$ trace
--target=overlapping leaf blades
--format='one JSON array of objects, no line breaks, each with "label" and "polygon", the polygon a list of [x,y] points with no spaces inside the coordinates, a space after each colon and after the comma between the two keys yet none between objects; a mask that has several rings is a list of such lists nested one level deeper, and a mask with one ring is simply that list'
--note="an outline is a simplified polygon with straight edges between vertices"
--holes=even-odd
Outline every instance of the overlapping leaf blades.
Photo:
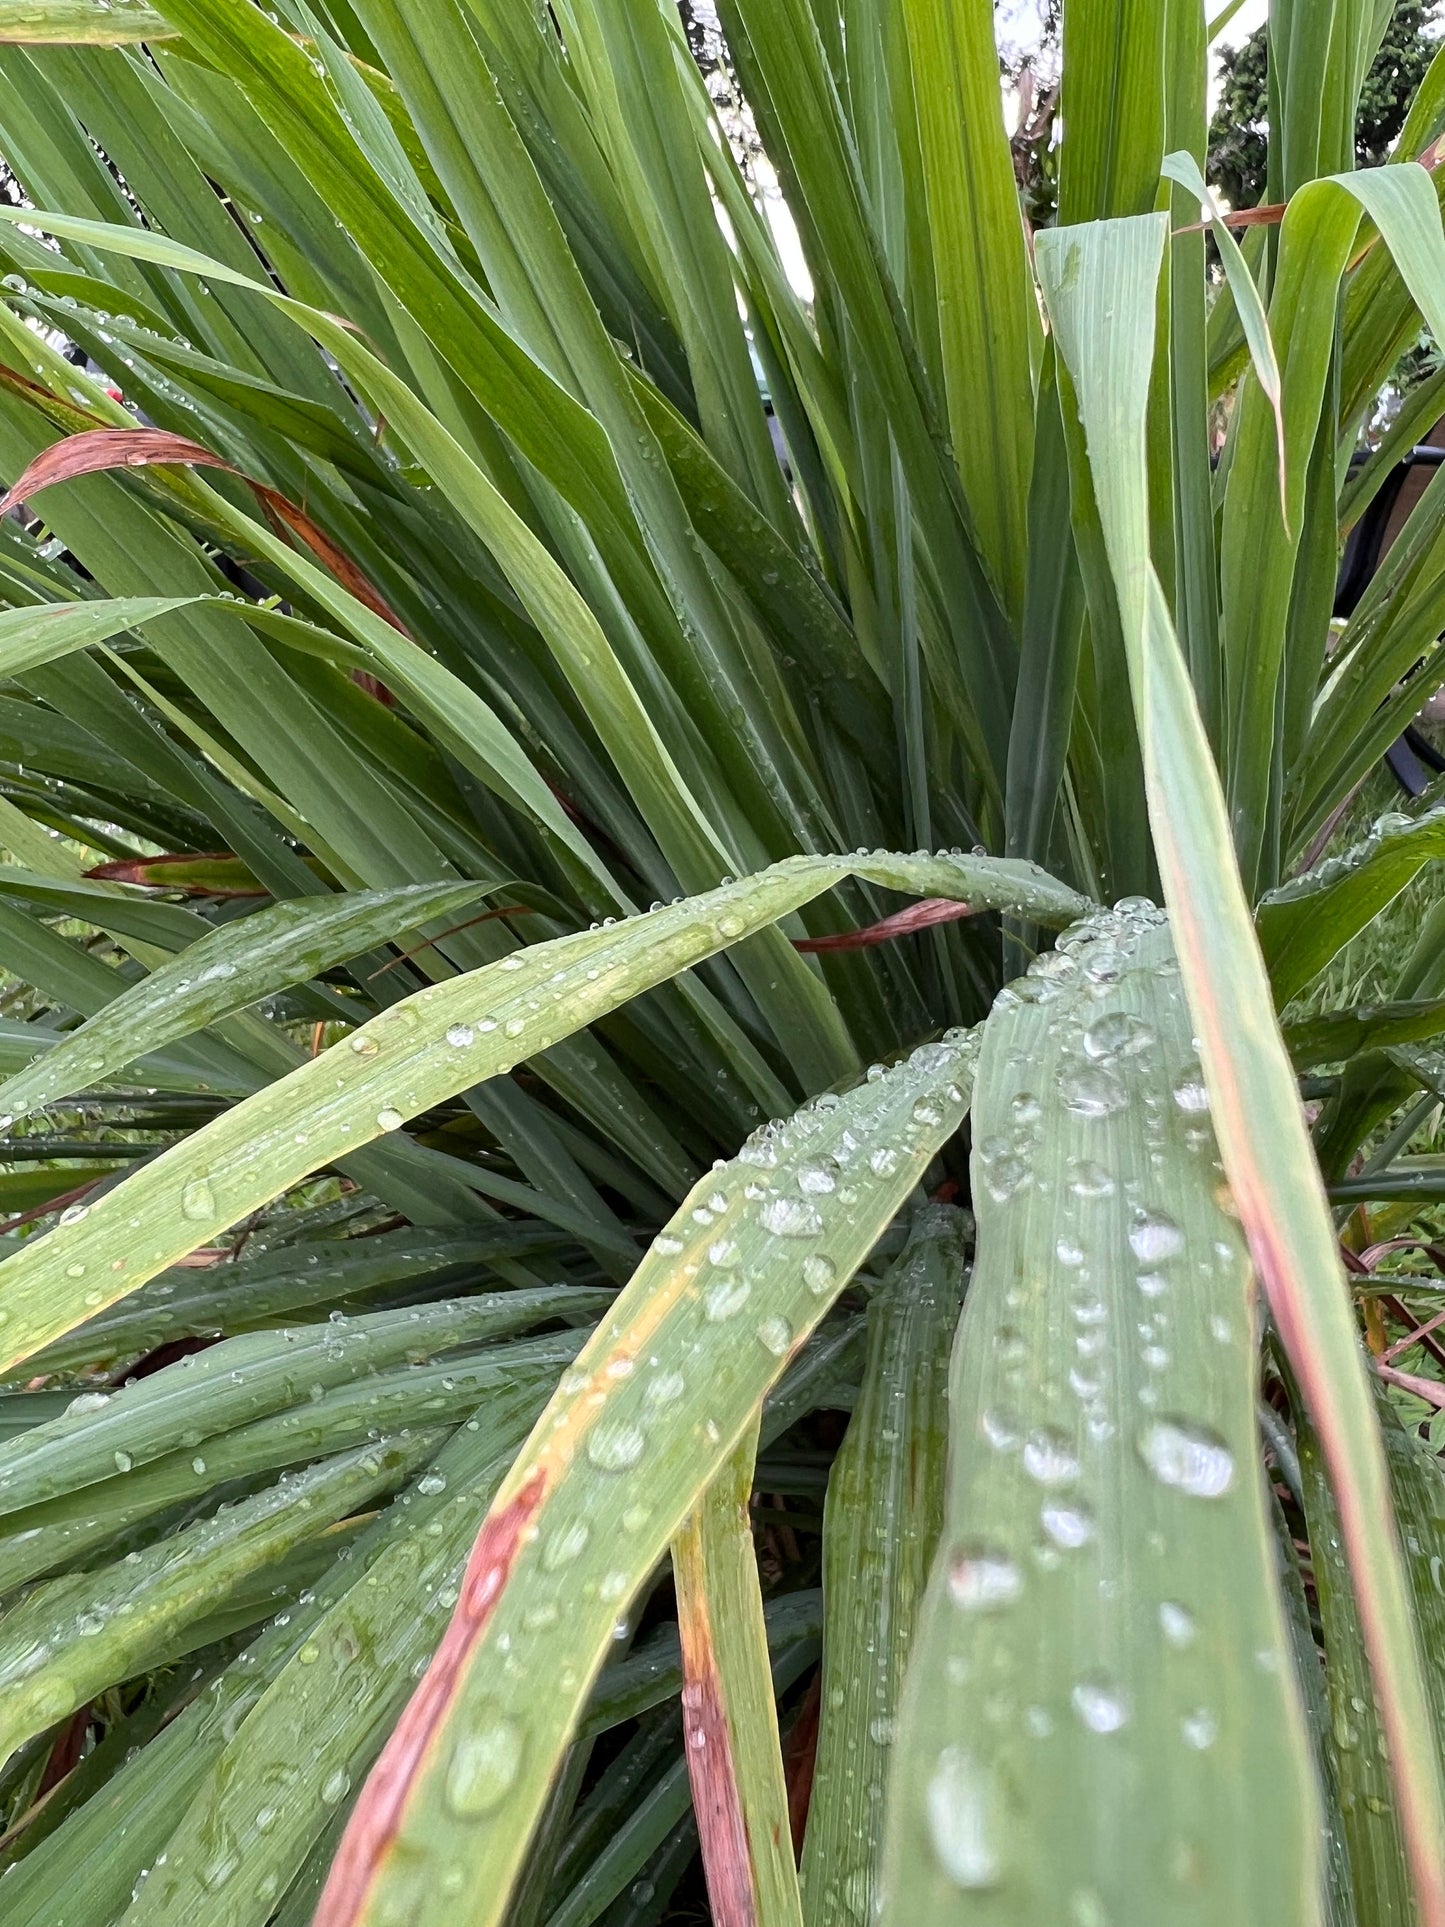
[{"label": "overlapping leaf blades", "polygon": [[[1332,186],[1380,18],[1358,7],[1275,13],[1272,192],[1292,202],[1277,233],[1231,244],[1211,318],[1202,236],[1163,238],[1147,209],[1194,221],[1208,98],[1204,21],[1104,0],[1067,0],[1058,233],[1036,237],[1053,338],[1044,341],[982,6],[726,0],[729,65],[700,85],[669,1],[572,0],[541,14],[488,1],[249,2],[0,4],[0,148],[28,205],[0,232],[0,473],[8,484],[58,436],[112,429],[206,450],[209,476],[149,464],[37,490],[34,526],[0,525],[0,957],[30,988],[0,1038],[10,1100],[38,1106],[7,1142],[6,1207],[70,1219],[34,1243],[17,1224],[0,1287],[11,1370],[99,1395],[102,1368],[142,1382],[55,1430],[56,1390],[6,1394],[6,1464],[55,1464],[0,1543],[20,1634],[48,1599],[127,1599],[125,1557],[177,1573],[153,1647],[115,1620],[78,1688],[142,1667],[0,1769],[17,1918],[87,1927],[193,1912],[259,1927],[310,1921],[346,1812],[442,1622],[468,1528],[591,1318],[709,1163],[820,1088],[854,1092],[861,1068],[983,1015],[1004,972],[1093,898],[1164,885],[1228,1170],[1331,1461],[1404,1798],[1381,1822],[1414,1843],[1420,1917],[1435,1922],[1429,1732],[1402,1728],[1409,1604],[1343,1295],[1290,1323],[1302,1276],[1333,1287],[1333,1246],[1248,923],[1251,906],[1279,1000],[1301,988],[1435,850],[1434,814],[1292,884],[1332,813],[1413,711],[1445,612],[1437,486],[1329,653],[1336,544],[1393,457],[1341,490],[1357,430],[1421,319],[1439,336],[1445,278],[1435,183],[1407,164]],[[768,1630],[794,1826],[803,1824],[820,1504],[839,1422],[801,1416],[861,1370],[853,1306],[803,1353],[764,1428],[755,1515],[761,1622],[738,1485],[713,1523],[734,1616],[714,1642],[738,1774],[693,1774],[711,1816],[766,1815],[742,1882],[726,1826],[701,1830],[713,1907],[793,1916],[759,1625]],[[616,1665],[582,1712],[611,1604],[526,1549],[508,1613],[578,1611],[580,1663],[549,1743],[518,1765],[529,1798],[561,1766],[533,1848],[505,1843],[517,1927],[652,1927],[694,1853],[680,1721],[661,1712],[589,1762],[588,1743],[628,1699]],[[877,1886],[876,1807],[929,1492],[856,1595],[837,1572],[900,1490],[878,1401],[903,1367],[877,1334],[939,1328],[886,1315],[917,1253],[874,1307],[875,1353],[824,1528],[831,1641],[879,1642],[878,1678],[826,1713],[803,1887],[806,1915],[858,1913]],[[1289,1041],[1330,1101],[1319,1142],[1332,1175],[1405,1103],[1349,1197],[1419,1194],[1439,1177],[1394,1162],[1438,1073],[1382,1052],[1438,1034],[1440,936],[1429,921],[1388,1007],[1312,1017]],[[1284,1868],[1308,1805],[1284,1686],[1266,1678],[1240,1774],[1234,1911],[1289,1918]],[[715,1440],[700,1379],[674,1412],[669,1517],[695,1511],[778,1366],[760,1339]],[[1107,1771],[1039,1846],[1043,1904],[1082,1920],[1128,1860],[1075,1867],[1098,1813],[1126,1807]],[[234,1361],[253,1381],[193,1445],[122,1435]],[[478,1838],[430,1777],[397,1793],[425,1840],[435,1909],[456,1841]],[[1065,882],[969,859],[794,858],[801,851],[978,845],[1035,856]],[[1341,1566],[1323,1558],[1341,1683],[1364,1684]],[[1019,913],[1014,921],[892,917],[900,890]],[[445,1732],[486,1784],[491,1713],[467,1700]],[[935,1355],[908,1416],[921,1465],[939,1446]],[[1075,1280],[1039,1231],[1040,1331]],[[1100,247],[1112,333],[1068,313]],[[377,1336],[376,1368],[348,1378],[334,1309]],[[330,1480],[347,1519],[308,1533],[290,1499]],[[1222,1725],[1126,1846],[1226,1756]],[[1014,1887],[958,1884],[953,1909],[1007,1919]],[[259,1561],[218,1617],[200,1565]],[[1250,353],[1217,470],[1208,408]],[[1396,1479],[1414,1581],[1429,1497]],[[1231,1355],[1230,1450],[1250,1460],[1242,1358]],[[1161,1914],[1152,1874],[1113,1898],[1119,1922]],[[1112,1625],[1108,1603],[1081,1596],[1070,1629],[1084,1643]],[[716,1609],[703,1528],[686,1603]],[[275,934],[314,915],[339,925],[331,949]],[[1393,159],[1416,158],[1435,125],[1427,97]],[[1017,1480],[1004,1524],[1032,1531],[1038,1494]],[[275,1358],[324,1359],[315,1398]],[[156,1356],[223,1337],[213,1368]],[[1399,1866],[1364,1902],[1408,1905]],[[224,995],[195,981],[218,958],[239,973]],[[416,1356],[381,1355],[415,1312]],[[1264,1611],[1253,1518],[1247,1601]],[[1302,1664],[1319,1663],[1296,1586]],[[433,1356],[425,1332],[472,1334]]]}]

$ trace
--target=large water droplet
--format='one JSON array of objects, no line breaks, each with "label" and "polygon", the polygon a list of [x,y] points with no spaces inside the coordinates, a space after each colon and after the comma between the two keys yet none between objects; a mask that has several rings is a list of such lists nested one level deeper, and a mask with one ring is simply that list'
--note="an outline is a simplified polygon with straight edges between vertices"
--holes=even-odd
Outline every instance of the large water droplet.
[{"label": "large water droplet", "polygon": [[996,1840],[997,1820],[993,1787],[969,1752],[952,1744],[941,1751],[926,1790],[926,1809],[930,1837],[942,1870],[955,1885],[966,1891],[996,1886],[1002,1872]]},{"label": "large water droplet", "polygon": [[836,1189],[836,1173],[825,1165],[806,1163],[798,1167],[797,1178],[800,1190],[811,1195],[828,1195]]},{"label": "large water droplet", "polygon": [[811,1253],[803,1259],[802,1270],[804,1282],[810,1292],[820,1296],[833,1289],[837,1281],[837,1267],[830,1258],[820,1253]]},{"label": "large water droplet", "polygon": [[1019,1445],[1021,1436],[1021,1427],[1011,1414],[996,1407],[988,1407],[981,1413],[979,1421],[979,1432],[990,1446],[999,1451],[1011,1451]]},{"label": "large water droplet", "polygon": [[949,1595],[956,1605],[968,1611],[996,1611],[1013,1603],[1022,1591],[1022,1576],[1017,1565],[1004,1551],[975,1541],[957,1547],[950,1556],[947,1581]]},{"label": "large water droplet", "polygon": [[1184,1249],[1185,1241],[1184,1234],[1172,1218],[1162,1212],[1139,1211],[1136,1215],[1128,1233],[1130,1246],[1136,1258],[1142,1263],[1150,1265],[1160,1263],[1176,1255]]},{"label": "large water droplet", "polygon": [[729,1277],[710,1286],[704,1296],[704,1316],[709,1323],[721,1323],[732,1317],[745,1304],[751,1293],[751,1283],[743,1277]]},{"label": "large water droplet", "polygon": [[1196,1635],[1196,1628],[1193,1616],[1181,1603],[1170,1600],[1160,1602],[1158,1610],[1159,1625],[1167,1643],[1177,1649],[1183,1649],[1191,1645]]},{"label": "large water droplet", "polygon": [[1129,1711],[1126,1699],[1102,1674],[1091,1674],[1079,1680],[1072,1689],[1071,1702],[1078,1717],[1088,1729],[1101,1735],[1119,1731],[1127,1722]]},{"label": "large water droplet", "polygon": [[1129,1102],[1127,1088],[1115,1073],[1099,1064],[1064,1070],[1058,1081],[1059,1096],[1066,1108],[1075,1115],[1085,1119],[1098,1120],[1116,1114],[1126,1108]]},{"label": "large water droplet", "polygon": [[1057,1429],[1044,1427],[1031,1432],[1024,1445],[1022,1459],[1024,1469],[1039,1483],[1051,1486],[1068,1485],[1078,1478],[1080,1469],[1079,1460],[1069,1440]]},{"label": "large water droplet", "polygon": [[457,1742],[450,1759],[445,1784],[445,1795],[448,1806],[462,1818],[482,1816],[501,1803],[518,1778],[524,1750],[524,1734],[515,1721],[485,1710],[477,1728]]},{"label": "large water droplet", "polygon": [[1094,1524],[1090,1510],[1080,1502],[1070,1502],[1056,1499],[1045,1502],[1041,1509],[1040,1520],[1046,1534],[1057,1545],[1066,1549],[1075,1549],[1085,1544],[1093,1536]]},{"label": "large water droplet", "polygon": [[182,1213],[190,1221],[204,1221],[214,1216],[216,1209],[214,1194],[210,1184],[205,1178],[197,1178],[184,1186],[181,1203]]},{"label": "large water droplet", "polygon": [[757,1335],[766,1350],[775,1357],[784,1357],[791,1346],[793,1333],[787,1320],[778,1316],[766,1319],[757,1327]]},{"label": "large water droplet", "polygon": [[1188,1114],[1195,1115],[1207,1112],[1210,1107],[1209,1093],[1202,1077],[1196,1069],[1183,1075],[1173,1086],[1173,1099],[1178,1108]]},{"label": "large water droplet", "polygon": [[1161,1482],[1193,1496],[1210,1498],[1222,1495],[1232,1483],[1235,1462],[1227,1445],[1212,1432],[1181,1419],[1164,1418],[1154,1421],[1144,1429],[1139,1438],[1139,1450],[1146,1464]]},{"label": "large water droplet", "polygon": [[553,1531],[544,1543],[541,1561],[543,1568],[551,1572],[574,1562],[585,1549],[590,1539],[590,1529],[585,1521],[575,1520]]},{"label": "large water droplet", "polygon": [[1030,1182],[1031,1170],[1023,1157],[1009,1153],[983,1165],[984,1186],[990,1198],[997,1204],[1005,1204]]},{"label": "large water droplet", "polygon": [[760,1206],[758,1217],[765,1230],[779,1237],[799,1237],[816,1235],[823,1230],[822,1220],[816,1208],[807,1199],[780,1194],[769,1198]]},{"label": "large water droplet", "polygon": [[626,1420],[605,1420],[594,1427],[587,1435],[586,1453],[589,1461],[600,1470],[615,1472],[627,1470],[636,1464],[645,1450],[646,1434],[639,1425]]},{"label": "large water droplet", "polygon": [[1079,1198],[1092,1201],[1104,1198],[1112,1194],[1115,1188],[1115,1180],[1103,1167],[1090,1160],[1071,1160],[1069,1164],[1069,1189]]},{"label": "large water droplet", "polygon": [[1154,1042],[1154,1032],[1147,1022],[1135,1015],[1123,1012],[1113,1012],[1101,1018],[1083,1033],[1082,1044],[1086,1056],[1097,1061],[1120,1056],[1133,1056],[1147,1049]]}]

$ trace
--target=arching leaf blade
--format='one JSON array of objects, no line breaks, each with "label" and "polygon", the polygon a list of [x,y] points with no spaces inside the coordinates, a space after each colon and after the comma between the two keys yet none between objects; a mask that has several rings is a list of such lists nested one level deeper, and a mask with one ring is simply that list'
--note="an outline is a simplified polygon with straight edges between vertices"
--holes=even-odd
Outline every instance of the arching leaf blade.
[{"label": "arching leaf blade", "polygon": [[[755,1139],[698,1187],[641,1264],[612,1313],[561,1385],[501,1488],[472,1556],[457,1617],[359,1802],[318,1912],[318,1927],[378,1922],[399,1908],[427,1927],[451,1908],[436,1869],[460,1867],[481,1927],[501,1920],[553,1772],[611,1638],[613,1625],[732,1449],[788,1355],[815,1326],[963,1114],[975,1042],[968,1036],[930,1046],[839,1100],[810,1108]],[[564,1689],[539,1698],[531,1682],[545,1676]]]},{"label": "arching leaf blade", "polygon": [[0,1265],[0,1371],[28,1356],[321,1166],[395,1130],[410,1116],[551,1047],[641,993],[770,925],[851,873],[903,891],[959,897],[981,906],[1011,907],[1044,923],[1063,923],[1087,904],[1074,892],[1021,861],[947,855],[932,857],[796,857],[741,882],[606,927],[553,940],[417,993],[360,1027],[345,1043],[310,1061],[153,1160],[124,1184]]},{"label": "arching leaf blade", "polygon": [[1438,1757],[1412,1715],[1422,1696],[1420,1659],[1357,1329],[1343,1285],[1336,1241],[1235,859],[1229,814],[1149,552],[1145,455],[1145,412],[1164,217],[1146,217],[1042,235],[1037,258],[1050,312],[1076,387],[1129,654],[1130,679],[1144,758],[1150,820],[1180,967],[1197,1031],[1223,1168],[1278,1329],[1321,1439],[1338,1499],[1424,1927],[1445,1927],[1445,1803]]},{"label": "arching leaf blade", "polygon": [[16,1117],[96,1082],[114,1078],[138,1058],[362,952],[435,918],[449,918],[493,886],[461,882],[286,900],[202,937],[138,984],[126,990],[25,1071],[0,1087],[0,1111]]}]

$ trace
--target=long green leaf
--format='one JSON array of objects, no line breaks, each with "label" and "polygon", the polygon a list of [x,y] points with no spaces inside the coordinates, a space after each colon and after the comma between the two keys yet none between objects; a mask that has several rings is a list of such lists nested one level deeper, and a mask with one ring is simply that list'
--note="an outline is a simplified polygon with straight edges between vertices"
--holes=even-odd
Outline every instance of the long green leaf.
[{"label": "long green leaf", "polygon": [[[442,1919],[453,1905],[438,1870],[457,1866],[481,1924],[500,1921],[558,1757],[611,1638],[613,1625],[739,1438],[786,1357],[818,1322],[963,1114],[974,1044],[967,1036],[928,1046],[843,1099],[817,1105],[746,1145],[736,1160],[704,1180],[646,1257],[606,1323],[567,1376],[501,1488],[470,1561],[461,1608],[423,1686],[403,1717],[354,1816],[316,1918],[322,1927],[410,1912],[417,1924]],[[544,1676],[566,1686],[539,1701],[533,1681]],[[600,1506],[621,1529],[596,1532]]]},{"label": "long green leaf", "polygon": [[0,1755],[8,1757],[17,1745],[87,1702],[107,1685],[187,1650],[189,1629],[208,1611],[226,1606],[228,1592],[405,1477],[407,1470],[435,1450],[436,1435],[420,1434],[408,1441],[386,1440],[325,1462],[121,1562],[99,1577],[89,1574],[50,1582],[27,1595],[0,1624],[0,1676],[6,1687],[0,1730]]},{"label": "long green leaf", "polygon": [[1396,811],[1380,817],[1365,840],[1263,898],[1256,911],[1256,927],[1278,1005],[1282,1007],[1311,981],[1353,936],[1366,927],[1410,882],[1425,864],[1445,853],[1445,805],[1415,817]]},{"label": "long green leaf", "polygon": [[132,0],[6,0],[0,11],[0,43],[111,45],[171,38],[174,31],[162,15]]},{"label": "long green leaf", "polygon": [[984,0],[909,0],[904,8],[912,59],[942,341],[943,368],[952,442],[982,550],[1016,623],[1022,614],[1026,568],[1026,519],[1033,446],[1032,354],[1037,350],[1037,308],[1030,285],[1012,163],[1000,115],[992,112],[998,85],[990,12]]},{"label": "long green leaf", "polygon": [[[1043,922],[1065,922],[1085,901],[1025,862],[942,856],[909,858],[797,858],[749,880],[603,928],[537,945],[471,974],[423,990],[357,1029],[350,1038],[151,1162],[132,1179],[0,1266],[0,1355],[7,1366],[29,1355],[322,1165],[400,1127],[407,1117],[539,1053],[640,993],[765,928],[851,873],[894,887],[1008,906]],[[124,1256],[115,1256],[115,1233],[123,1225]]]},{"label": "long green leaf", "polygon": [[609,1293],[565,1286],[478,1295],[474,1298],[241,1336],[184,1358],[114,1394],[86,1393],[66,1415],[0,1446],[0,1512],[12,1512],[160,1457],[178,1445],[198,1445],[207,1437],[407,1359],[419,1360],[507,1334],[573,1307],[585,1316],[610,1300]]},{"label": "long green leaf", "polygon": [[1412,1715],[1421,1697],[1420,1663],[1357,1331],[1340,1276],[1337,1247],[1235,861],[1224,799],[1149,555],[1143,422],[1164,217],[1144,217],[1040,236],[1037,257],[1046,297],[1078,395],[1124,627],[1155,842],[1182,975],[1195,1025],[1224,1171],[1284,1345],[1298,1374],[1334,1482],[1384,1723],[1422,1921],[1429,1927],[1445,1925],[1445,1809],[1437,1757]]},{"label": "long green leaf", "polygon": [[[213,1927],[264,1927],[275,1902],[336,1810],[365,1774],[405,1700],[416,1667],[429,1657],[444,1629],[447,1606],[459,1581],[478,1512],[487,1504],[531,1415],[513,1413],[510,1427],[479,1417],[438,1454],[423,1479],[424,1495],[445,1495],[426,1529],[399,1537],[323,1617],[272,1680],[197,1792],[167,1843],[166,1852],[125,1917],[128,1927],[164,1922],[198,1909]],[[357,1691],[357,1668],[364,1668],[372,1691]],[[241,1845],[250,1841],[261,1848],[241,1858]],[[217,1841],[232,1843],[230,1853],[218,1856]]]},{"label": "long green leaf", "polygon": [[1112,912],[1078,928],[1003,999],[985,1032],[975,1101],[973,1169],[979,1245],[950,1379],[949,1494],[943,1535],[909,1666],[890,1799],[882,1919],[900,1926],[987,1917],[1022,1922],[1041,1917],[1065,1894],[1076,1918],[1155,1926],[1198,1919],[1201,1893],[1220,1918],[1314,1926],[1319,1878],[1319,1815],[1300,1707],[1292,1684],[1256,1446],[1253,1282],[1241,1230],[1217,1197],[1216,1148],[1169,930],[1156,911]]},{"label": "long green leaf", "polygon": [[449,1356],[443,1363],[395,1369],[307,1397],[305,1402],[168,1452],[156,1459],[7,1516],[0,1538],[0,1595],[40,1575],[94,1561],[97,1548],[132,1540],[135,1528],[165,1512],[190,1512],[211,1493],[238,1480],[254,1485],[260,1477],[387,1436],[402,1436],[422,1428],[440,1438],[480,1407],[493,1434],[521,1409],[518,1442],[558,1376],[579,1350],[582,1334],[570,1334]]},{"label": "long green leaf", "polygon": [[80,1087],[113,1078],[138,1058],[232,1013],[432,920],[449,919],[487,889],[486,885],[462,882],[286,901],[200,938],[177,958],[119,996],[25,1072],[0,1087],[0,1109],[14,1117],[59,1100]]},{"label": "long green leaf", "polygon": [[967,1220],[952,1207],[936,1206],[916,1218],[909,1243],[870,1303],[868,1364],[846,1438],[830,1473],[824,1532],[826,1616],[820,1725],[801,1872],[807,1927],[869,1927],[879,1903],[885,1788],[897,1749],[899,1704],[907,1662],[942,1517],[947,1447],[947,1361],[964,1280]]},{"label": "long green leaf", "polygon": [[768,1661],[768,1647],[749,1507],[756,1461],[757,1429],[750,1426],[673,1540],[671,1551],[685,1679],[682,1703],[686,1757],[712,1910],[718,1922],[756,1922],[772,1927],[802,1927],[803,1920]]}]

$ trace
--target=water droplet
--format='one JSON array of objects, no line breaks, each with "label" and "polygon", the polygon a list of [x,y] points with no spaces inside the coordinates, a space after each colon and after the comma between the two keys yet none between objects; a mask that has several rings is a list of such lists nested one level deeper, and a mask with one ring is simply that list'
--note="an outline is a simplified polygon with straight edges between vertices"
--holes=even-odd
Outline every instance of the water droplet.
[{"label": "water droplet", "polygon": [[979,1429],[986,1442],[994,1449],[1000,1451],[1011,1451],[1020,1444],[1021,1428],[1011,1415],[991,1406],[980,1414]]},{"label": "water droplet", "polygon": [[1071,1484],[1079,1475],[1079,1461],[1068,1439],[1056,1429],[1044,1427],[1031,1432],[1024,1445],[1022,1460],[1025,1471],[1039,1483],[1051,1486]]},{"label": "water droplet", "polygon": [[472,1026],[464,1023],[450,1025],[445,1034],[447,1044],[454,1048],[465,1048],[473,1043],[475,1034]]},{"label": "water droplet", "polygon": [[1044,1530],[1055,1544],[1066,1549],[1075,1549],[1085,1544],[1093,1536],[1094,1522],[1089,1510],[1082,1503],[1051,1500],[1045,1502],[1041,1509],[1040,1520]]},{"label": "water droplet", "polygon": [[1112,1176],[1098,1164],[1088,1160],[1070,1160],[1068,1185],[1074,1195],[1082,1199],[1097,1200],[1111,1195],[1116,1187]]},{"label": "water droplet", "polygon": [[1022,1591],[1022,1576],[1018,1567],[1006,1552],[975,1542],[970,1542],[955,1549],[950,1557],[947,1582],[949,1594],[956,1605],[968,1611],[996,1611],[1013,1603]]},{"label": "water droplet", "polygon": [[1109,1917],[1103,1902],[1093,1889],[1077,1889],[1069,1896],[1068,1911],[1069,1927],[1110,1927]]},{"label": "water droplet", "polygon": [[1027,1356],[1028,1346],[1024,1335],[1018,1328],[1011,1325],[1001,1325],[994,1330],[993,1341],[995,1351],[1000,1361],[1006,1365],[1018,1364]]},{"label": "water droplet", "polygon": [[1187,1421],[1167,1418],[1154,1421],[1139,1436],[1139,1450],[1146,1464],[1160,1481],[1192,1496],[1209,1498],[1221,1496],[1231,1485],[1235,1466],[1229,1448],[1216,1435]]},{"label": "water droplet", "polygon": [[1096,1061],[1122,1056],[1133,1056],[1147,1050],[1154,1041],[1154,1031],[1144,1020],[1130,1013],[1114,1012],[1103,1017],[1085,1031],[1081,1040],[1085,1055]]},{"label": "water droplet", "polygon": [[804,1198],[779,1195],[767,1199],[760,1207],[758,1217],[765,1230],[779,1237],[799,1237],[816,1235],[823,1230],[822,1220],[816,1208]]},{"label": "water droplet", "polygon": [[1181,1252],[1185,1245],[1184,1233],[1166,1213],[1141,1211],[1136,1214],[1128,1234],[1130,1246],[1136,1258],[1142,1263],[1153,1265],[1163,1262]]},{"label": "water droplet", "polygon": [[651,1405],[664,1405],[674,1403],[684,1395],[686,1387],[683,1375],[676,1371],[659,1371],[650,1379],[645,1389],[644,1396]]},{"label": "water droplet", "polygon": [[637,1463],[646,1448],[646,1434],[640,1426],[630,1421],[613,1419],[602,1421],[587,1434],[586,1451],[589,1461],[600,1470],[611,1472],[625,1471]]},{"label": "water droplet", "polygon": [[212,1187],[206,1179],[200,1178],[187,1183],[183,1189],[181,1205],[182,1213],[188,1220],[197,1221],[207,1220],[215,1214],[216,1206]]},{"label": "water droplet", "polygon": [[745,1304],[751,1293],[751,1283],[747,1278],[736,1277],[723,1280],[710,1286],[704,1296],[704,1316],[709,1323],[721,1323],[732,1317]]},{"label": "water droplet", "polygon": [[805,1285],[815,1295],[821,1296],[832,1290],[837,1282],[837,1269],[832,1259],[821,1253],[811,1253],[803,1259],[802,1272]]},{"label": "water droplet", "polygon": [[1058,1081],[1059,1096],[1066,1108],[1075,1115],[1085,1119],[1098,1120],[1118,1113],[1127,1107],[1129,1100],[1126,1087],[1114,1072],[1100,1065],[1088,1065],[1080,1068],[1064,1070]]},{"label": "water droplet", "polygon": [[590,1539],[590,1529],[585,1521],[575,1520],[553,1531],[545,1541],[540,1562],[545,1570],[553,1571],[572,1563],[583,1553]]},{"label": "water droplet", "polygon": [[1214,1714],[1204,1707],[1195,1707],[1181,1719],[1181,1734],[1187,1746],[1200,1751],[1208,1749],[1213,1743],[1218,1733],[1218,1721]]},{"label": "water droplet", "polygon": [[464,1819],[484,1815],[500,1804],[518,1779],[524,1750],[524,1734],[516,1722],[499,1714],[484,1715],[476,1728],[457,1743],[450,1760],[445,1783],[445,1799],[452,1810]]},{"label": "water droplet", "polygon": [[836,1174],[824,1165],[806,1163],[798,1167],[797,1179],[801,1192],[814,1195],[828,1195],[836,1189]]},{"label": "water droplet", "polygon": [[775,1357],[785,1357],[791,1345],[793,1334],[788,1321],[779,1316],[764,1320],[757,1330],[757,1335],[766,1350]]},{"label": "water droplet", "polygon": [[403,1113],[388,1105],[377,1112],[375,1121],[379,1129],[387,1132],[399,1129],[404,1122]]},{"label": "water droplet", "polygon": [[1160,1602],[1158,1610],[1158,1621],[1165,1640],[1174,1648],[1181,1650],[1191,1645],[1196,1635],[1196,1628],[1193,1616],[1181,1603],[1170,1600]]},{"label": "water droplet", "polygon": [[1173,1086],[1173,1099],[1178,1108],[1188,1114],[1199,1114],[1207,1112],[1210,1107],[1208,1090],[1202,1078],[1197,1071],[1183,1075]]},{"label": "water droplet", "polygon": [[1114,1686],[1101,1675],[1093,1674],[1080,1679],[1071,1690],[1071,1702],[1076,1713],[1085,1726],[1095,1733],[1106,1734],[1118,1731],[1127,1723],[1129,1712],[1127,1702]]},{"label": "water droplet", "polygon": [[1032,1175],[1029,1166],[1022,1157],[1010,1153],[983,1163],[984,1188],[994,1203],[1005,1204],[1029,1183]]},{"label": "water droplet", "polygon": [[996,1831],[996,1798],[991,1785],[969,1753],[952,1744],[942,1749],[926,1790],[926,1809],[930,1837],[941,1867],[955,1886],[968,1891],[996,1886],[1000,1878],[1001,1866],[994,1836]]},{"label": "water droplet", "polygon": [[113,1461],[118,1472],[127,1473],[132,1469],[134,1461],[130,1454],[122,1450],[116,1449],[113,1454]]}]

